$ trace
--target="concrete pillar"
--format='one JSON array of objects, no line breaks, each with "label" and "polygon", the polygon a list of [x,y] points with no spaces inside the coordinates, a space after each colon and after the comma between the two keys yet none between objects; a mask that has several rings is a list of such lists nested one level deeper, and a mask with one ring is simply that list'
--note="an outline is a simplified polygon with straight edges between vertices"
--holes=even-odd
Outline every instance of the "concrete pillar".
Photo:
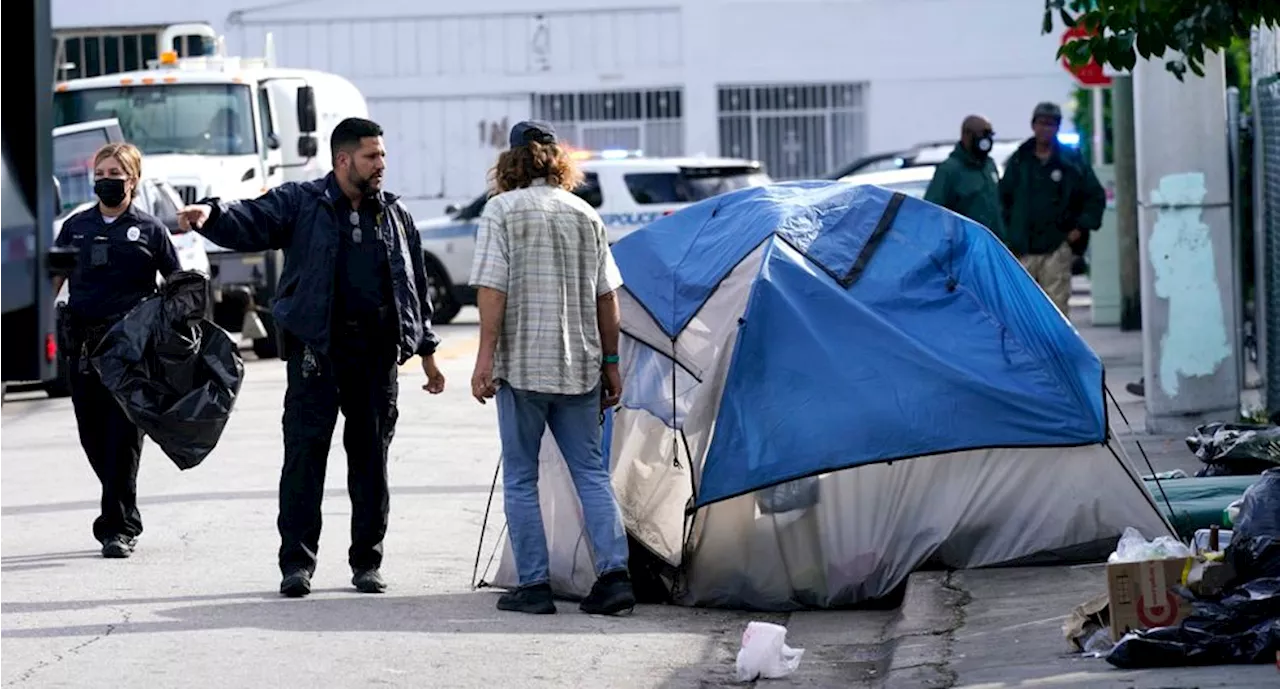
[{"label": "concrete pillar", "polygon": [[1094,165],[1094,171],[1100,183],[1107,192],[1108,199],[1101,226],[1094,232],[1089,244],[1089,270],[1091,297],[1091,321],[1094,326],[1118,326],[1121,320],[1121,293],[1119,251],[1114,193],[1114,165]]},{"label": "concrete pillar", "polygon": [[724,25],[721,19],[721,2],[707,2],[685,3],[681,11],[684,41],[683,48],[685,77],[682,97],[685,134],[685,155],[719,156],[718,95],[715,74],[703,66],[716,63],[721,39],[720,33]]},{"label": "concrete pillar", "polygon": [[1189,72],[1181,82],[1166,70],[1162,59],[1138,62],[1133,78],[1140,235],[1143,346],[1147,430],[1154,433],[1181,433],[1205,419],[1236,420],[1239,413],[1241,383],[1236,362],[1238,349],[1233,291],[1234,273],[1230,185],[1226,144],[1225,73],[1221,54],[1207,56],[1203,79]]}]

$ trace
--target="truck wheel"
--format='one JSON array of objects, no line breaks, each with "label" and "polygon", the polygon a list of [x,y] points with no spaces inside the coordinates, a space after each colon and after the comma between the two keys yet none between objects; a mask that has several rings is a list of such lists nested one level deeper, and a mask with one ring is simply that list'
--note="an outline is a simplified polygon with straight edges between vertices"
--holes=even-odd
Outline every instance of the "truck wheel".
[{"label": "truck wheel", "polygon": [[278,357],[279,353],[278,346],[278,333],[272,314],[265,310],[260,310],[258,314],[268,335],[264,338],[253,339],[252,350],[259,359],[270,359]]},{"label": "truck wheel", "polygon": [[455,318],[461,309],[461,305],[454,297],[452,293],[452,286],[438,262],[429,255],[425,255],[424,260],[427,276],[428,288],[433,311],[432,324],[448,324]]}]

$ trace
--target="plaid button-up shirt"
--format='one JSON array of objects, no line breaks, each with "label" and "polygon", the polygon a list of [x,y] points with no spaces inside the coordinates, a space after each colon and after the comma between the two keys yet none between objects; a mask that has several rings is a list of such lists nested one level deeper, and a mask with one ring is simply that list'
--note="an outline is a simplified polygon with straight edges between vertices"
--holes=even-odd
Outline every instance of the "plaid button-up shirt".
[{"label": "plaid button-up shirt", "polygon": [[593,391],[600,383],[602,352],[597,319],[597,298],[620,288],[623,282],[610,250],[603,221],[592,207],[574,194],[537,179],[532,186],[499,194],[488,200],[478,226],[470,284],[506,293],[506,310],[494,362],[494,377],[519,390],[578,396]]}]

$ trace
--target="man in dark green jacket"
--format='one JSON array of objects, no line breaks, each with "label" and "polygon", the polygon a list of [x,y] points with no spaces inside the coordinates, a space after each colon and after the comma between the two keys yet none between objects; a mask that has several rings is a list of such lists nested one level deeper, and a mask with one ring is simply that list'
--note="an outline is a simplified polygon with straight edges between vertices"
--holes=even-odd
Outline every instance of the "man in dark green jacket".
[{"label": "man in dark green jacket", "polygon": [[994,139],[990,122],[980,116],[972,115],[963,120],[960,140],[949,157],[938,166],[924,196],[925,200],[948,209],[985,226],[997,236],[1003,238],[1004,226],[998,189],[999,175],[995,164],[989,156]]},{"label": "man in dark green jacket", "polygon": [[1055,103],[1041,103],[1034,109],[1032,121],[1033,136],[1018,148],[1008,159],[999,187],[1004,216],[1005,243],[1064,315],[1069,315],[1068,306],[1071,290],[1072,263],[1087,247],[1090,232],[1100,227],[1106,204],[1105,192],[1090,166],[1076,149],[1062,147],[1057,139],[1062,113]]}]

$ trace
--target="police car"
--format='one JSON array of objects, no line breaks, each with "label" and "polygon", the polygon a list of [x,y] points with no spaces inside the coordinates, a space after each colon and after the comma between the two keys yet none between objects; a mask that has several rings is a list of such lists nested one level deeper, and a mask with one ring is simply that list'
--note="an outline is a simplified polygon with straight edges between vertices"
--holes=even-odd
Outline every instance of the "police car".
[{"label": "police car", "polygon": [[[723,193],[747,187],[770,184],[771,180],[758,162],[739,159],[695,157],[646,158],[640,151],[609,151],[596,152],[574,151],[586,178],[575,193],[597,209],[607,228],[610,244],[651,222],[693,203]],[[425,256],[424,260],[431,286],[434,323],[449,323],[462,307],[475,304],[475,290],[468,285],[475,245],[477,221],[488,198],[485,193],[463,208],[447,208],[445,217],[417,222]]]}]

